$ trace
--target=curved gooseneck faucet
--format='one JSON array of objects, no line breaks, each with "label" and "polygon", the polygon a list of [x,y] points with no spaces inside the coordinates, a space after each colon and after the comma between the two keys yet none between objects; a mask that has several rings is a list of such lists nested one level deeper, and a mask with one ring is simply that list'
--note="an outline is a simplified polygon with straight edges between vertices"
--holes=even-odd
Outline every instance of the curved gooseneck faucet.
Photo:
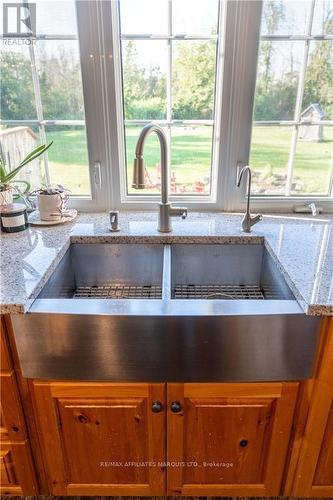
[{"label": "curved gooseneck faucet", "polygon": [[133,170],[133,178],[132,187],[136,189],[145,189],[145,166],[143,153],[145,141],[147,137],[150,133],[155,132],[159,140],[161,156],[161,201],[159,205],[158,231],[163,232],[172,232],[171,217],[174,216],[181,216],[184,220],[187,216],[187,207],[173,207],[169,201],[169,178],[170,180],[167,144],[167,140],[164,131],[159,125],[153,124],[147,124],[142,130],[139,136],[136,146]]},{"label": "curved gooseneck faucet", "polygon": [[242,220],[242,230],[245,232],[251,232],[251,227],[261,220],[262,220],[262,215],[257,215],[251,218],[250,209],[251,188],[252,174],[250,166],[244,166],[241,170],[238,179],[237,183],[237,187],[240,187],[241,181],[244,174],[246,173],[248,174],[247,191],[247,200],[246,211]]}]

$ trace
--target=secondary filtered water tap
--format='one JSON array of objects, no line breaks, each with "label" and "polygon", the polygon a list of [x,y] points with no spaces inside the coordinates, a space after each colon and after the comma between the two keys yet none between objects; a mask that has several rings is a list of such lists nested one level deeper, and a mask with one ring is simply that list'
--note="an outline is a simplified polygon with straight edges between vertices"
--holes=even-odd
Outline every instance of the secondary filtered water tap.
[{"label": "secondary filtered water tap", "polygon": [[252,177],[251,169],[249,166],[245,166],[241,169],[237,183],[237,187],[239,187],[243,176],[247,171],[248,176],[247,191],[247,200],[246,211],[242,220],[242,230],[245,232],[251,232],[251,227],[263,219],[261,214],[251,217],[250,210],[251,187],[251,183]]}]

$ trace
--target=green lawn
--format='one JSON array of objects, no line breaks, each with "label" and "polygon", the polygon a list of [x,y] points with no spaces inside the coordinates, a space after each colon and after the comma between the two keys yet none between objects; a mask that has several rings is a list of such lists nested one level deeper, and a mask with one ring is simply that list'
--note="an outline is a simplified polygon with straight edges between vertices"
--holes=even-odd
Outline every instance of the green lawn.
[{"label": "green lawn", "polygon": [[[172,138],[172,172],[174,172],[178,189],[182,187],[190,193],[194,182],[201,181],[207,190],[209,185],[211,154],[211,126],[185,130],[175,127]],[[265,186],[268,192],[283,193],[283,179],[276,177],[276,174],[285,175],[288,160],[291,131],[289,127],[257,127],[253,129],[251,159],[250,163],[256,173],[254,179],[255,189]],[[54,142],[49,154],[51,173],[53,183],[60,183],[70,188],[74,194],[85,194],[89,192],[89,181],[85,134],[84,130],[65,130],[48,132],[47,137]],[[299,142],[297,148],[294,172],[294,180],[299,189],[298,193],[314,193],[325,194],[328,184],[327,180],[332,167],[333,137],[333,127],[326,127],[324,131],[324,142]],[[159,162],[159,145],[156,136],[150,136],[147,141],[145,153],[146,164],[151,177],[152,186],[158,182],[156,166]],[[139,127],[128,127],[126,131],[128,171],[130,181],[135,145],[139,131]]]}]

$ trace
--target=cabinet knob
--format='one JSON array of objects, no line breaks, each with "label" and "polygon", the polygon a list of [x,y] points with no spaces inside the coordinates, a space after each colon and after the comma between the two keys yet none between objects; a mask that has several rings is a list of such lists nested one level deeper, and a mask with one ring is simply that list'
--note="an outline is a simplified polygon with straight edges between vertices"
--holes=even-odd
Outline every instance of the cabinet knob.
[{"label": "cabinet knob", "polygon": [[154,401],[152,404],[152,412],[157,413],[161,412],[163,408],[163,406],[161,402],[159,401]]},{"label": "cabinet knob", "polygon": [[174,413],[179,413],[182,409],[181,403],[178,401],[173,401],[171,404],[171,411]]},{"label": "cabinet knob", "polygon": [[244,439],[242,439],[239,444],[240,444],[241,447],[246,447],[248,444],[248,440]]}]

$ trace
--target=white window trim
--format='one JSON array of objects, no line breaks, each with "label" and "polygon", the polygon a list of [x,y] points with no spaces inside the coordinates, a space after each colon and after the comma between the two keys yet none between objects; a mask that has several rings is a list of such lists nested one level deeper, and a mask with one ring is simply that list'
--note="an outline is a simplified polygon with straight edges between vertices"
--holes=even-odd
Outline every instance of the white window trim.
[{"label": "white window trim", "polygon": [[[86,124],[92,197],[75,196],[71,197],[71,206],[85,211],[95,211],[113,208],[132,210],[155,210],[155,205],[160,199],[159,195],[141,196],[127,195],[126,190],[122,99],[118,24],[118,0],[76,0],[80,57],[86,120],[81,122]],[[192,210],[209,210],[242,211],[245,206],[245,185],[240,189],[236,189],[236,179],[239,166],[248,164],[249,158],[253,120],[253,111],[260,32],[262,0],[221,0],[220,5],[220,28],[217,57],[216,100],[214,122],[218,133],[214,133],[212,168],[212,195],[171,195],[172,200],[184,203]],[[295,197],[273,196],[252,196],[252,209],[264,212],[290,212],[295,204],[303,205],[315,200],[326,211],[333,211],[333,198],[322,196],[299,196]],[[47,121],[40,116],[38,120],[29,121],[42,127],[50,123],[79,125],[78,121]],[[61,39],[62,35],[50,35],[44,39]],[[284,125],[296,125],[297,116],[294,121],[280,123]],[[304,36],[307,41],[314,37]],[[330,39],[326,36],[318,38]]]},{"label": "white window trim", "polygon": [[[115,81],[110,81],[109,93],[114,96],[113,103],[116,102],[116,119],[113,123],[113,134],[118,136],[118,143],[113,151],[119,167],[115,173],[115,182],[119,187],[119,191],[114,190],[113,194],[114,206],[121,209],[144,210],[148,209],[153,210],[155,204],[160,201],[160,194],[141,195],[127,194],[126,179],[125,149],[123,128],[124,124],[121,77],[121,64],[119,22],[119,0],[114,0],[110,2],[112,11],[111,18],[112,36],[113,66],[111,70],[115,76]],[[216,189],[219,172],[218,160],[219,156],[219,139],[220,115],[222,91],[221,79],[222,69],[223,39],[220,35],[217,50],[217,69],[215,91],[216,104],[214,108],[214,120],[171,120],[170,112],[171,104],[171,95],[167,94],[167,120],[157,120],[153,122],[168,126],[169,133],[171,124],[180,124],[180,123],[213,125],[215,123],[213,136],[211,178],[211,195],[205,195],[190,194],[184,195],[170,194],[170,200],[185,203],[188,208],[200,210],[215,210],[217,195]],[[168,70],[167,79],[171,78],[171,52],[169,44],[168,55]],[[226,2],[221,1],[219,15],[223,22],[225,17],[223,10]],[[143,125],[152,121],[148,120],[130,120],[131,124],[137,123]],[[195,39],[211,39],[211,36],[205,37],[198,35],[190,38]],[[168,40],[172,39],[169,25],[169,33],[162,38]],[[137,35],[123,37],[136,39]],[[105,39],[105,43],[109,44],[110,40]],[[109,5],[104,5],[104,8],[109,9]],[[220,34],[224,29],[220,27]],[[170,10],[171,2],[168,3]],[[156,38],[160,40],[161,36]],[[218,38],[218,35],[213,37]]]},{"label": "white window trim", "polygon": [[[226,56],[224,72],[225,76],[224,81],[225,93],[222,100],[222,109],[224,108],[226,114],[223,119],[228,126],[222,139],[221,150],[226,154],[221,156],[220,174],[221,189],[220,193],[221,209],[229,211],[243,211],[246,203],[245,192],[246,187],[243,183],[242,189],[236,188],[236,181],[239,167],[249,163],[253,118],[253,110],[255,91],[258,54],[260,38],[260,25],[262,5],[261,0],[245,0],[237,2],[228,1],[228,20],[226,28],[226,35],[227,45],[225,54]],[[333,191],[331,196],[310,195],[298,196],[252,196],[252,209],[266,212],[292,212],[295,205],[305,205],[314,201],[326,211],[333,211]],[[308,44],[310,39],[331,39],[331,36],[314,37],[308,36],[301,37],[273,37],[288,39],[303,38]],[[298,116],[289,124],[297,125]],[[299,101],[302,93],[299,88],[298,97]],[[228,74],[233,76],[228,78]],[[283,125],[287,125],[286,121]]]}]

